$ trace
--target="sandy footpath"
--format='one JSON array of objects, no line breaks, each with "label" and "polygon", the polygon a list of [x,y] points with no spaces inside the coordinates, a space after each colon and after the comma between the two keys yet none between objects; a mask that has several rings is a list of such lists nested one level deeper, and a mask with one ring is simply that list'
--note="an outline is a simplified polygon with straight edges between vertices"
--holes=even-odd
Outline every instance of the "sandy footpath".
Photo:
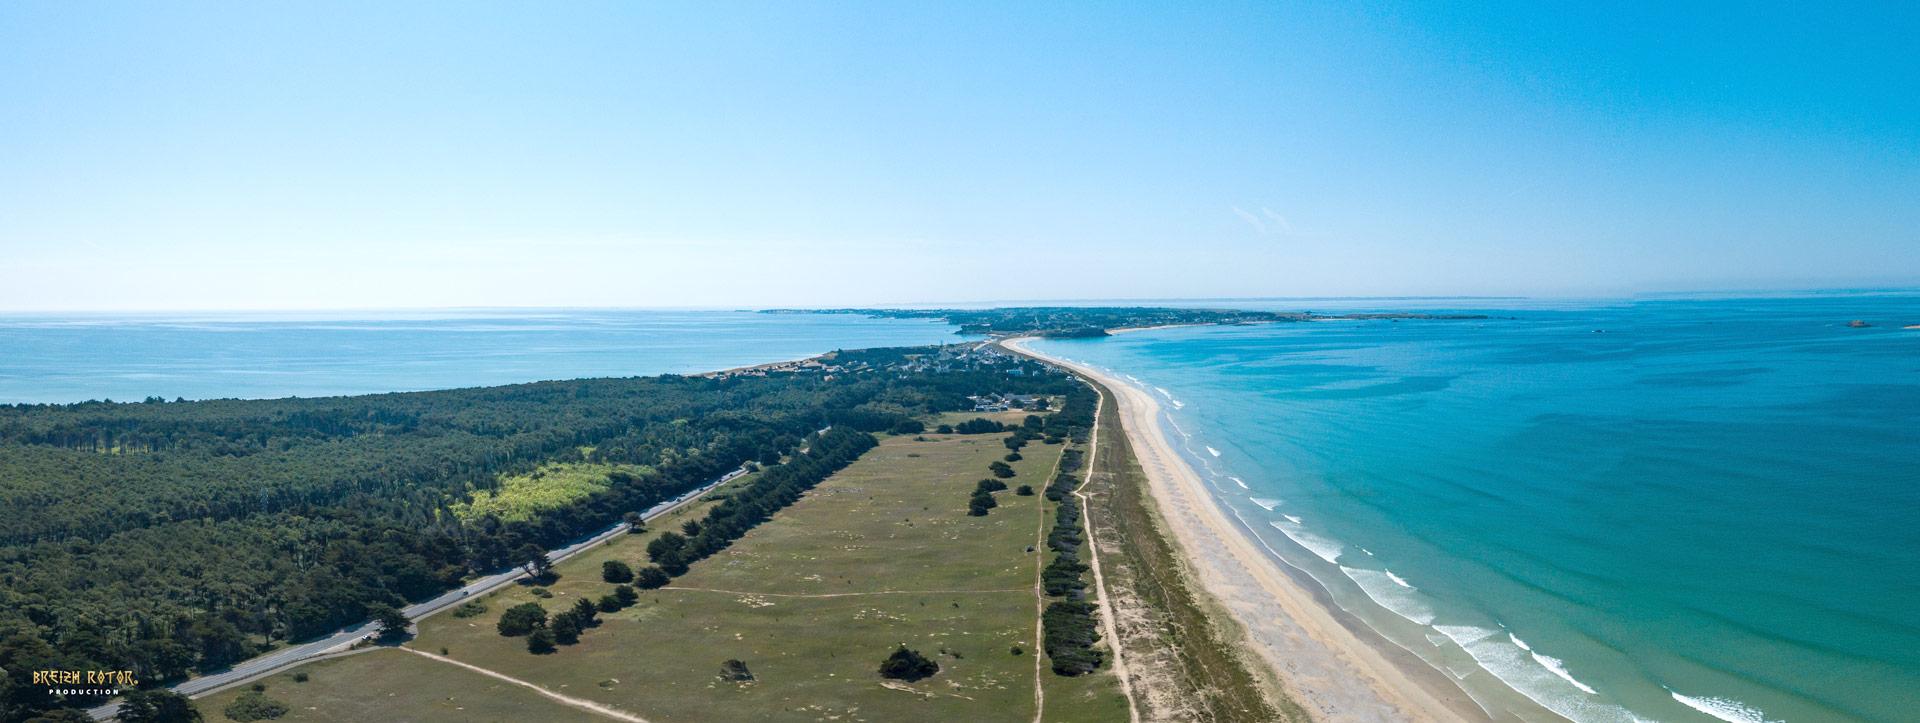
[{"label": "sandy footpath", "polygon": [[1410,658],[1403,650],[1384,651],[1347,628],[1314,594],[1295,581],[1223,512],[1192,468],[1180,458],[1161,429],[1158,403],[1147,393],[1088,367],[1034,351],[1019,338],[1003,341],[1007,347],[1072,369],[1106,387],[1118,401],[1118,414],[1136,456],[1147,476],[1150,492],[1176,543],[1195,571],[1201,587],[1228,610],[1246,632],[1248,644],[1276,671],[1288,693],[1320,720],[1357,721],[1449,721],[1486,720],[1484,713],[1435,671],[1427,681],[1417,680],[1424,662],[1391,659],[1392,652]]}]

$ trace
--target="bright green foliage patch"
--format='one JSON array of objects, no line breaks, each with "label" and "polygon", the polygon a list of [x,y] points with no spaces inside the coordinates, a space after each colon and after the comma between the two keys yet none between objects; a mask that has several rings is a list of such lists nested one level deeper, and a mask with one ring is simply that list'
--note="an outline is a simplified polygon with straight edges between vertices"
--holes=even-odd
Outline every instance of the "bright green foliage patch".
[{"label": "bright green foliage patch", "polygon": [[644,466],[580,463],[556,463],[543,465],[530,474],[504,477],[498,489],[473,492],[471,501],[458,503],[451,507],[455,515],[464,522],[490,514],[506,522],[526,520],[541,511],[558,508],[575,501],[606,490],[610,486],[609,475],[619,470],[638,477],[652,471]]}]

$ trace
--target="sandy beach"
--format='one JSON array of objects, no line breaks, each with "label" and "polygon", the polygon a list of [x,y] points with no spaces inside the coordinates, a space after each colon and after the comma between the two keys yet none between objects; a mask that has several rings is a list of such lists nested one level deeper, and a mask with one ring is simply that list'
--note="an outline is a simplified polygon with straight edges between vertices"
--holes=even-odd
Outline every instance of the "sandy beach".
[{"label": "sandy beach", "polygon": [[1151,495],[1202,588],[1226,609],[1245,632],[1246,642],[1275,672],[1288,693],[1320,720],[1359,721],[1452,721],[1487,720],[1486,714],[1455,685],[1410,654],[1378,639],[1370,642],[1361,637],[1372,633],[1344,624],[1321,592],[1308,589],[1290,576],[1223,512],[1192,468],[1178,456],[1160,427],[1158,402],[1143,391],[1085,366],[1041,353],[1023,344],[1031,337],[1003,340],[1006,347],[1071,369],[1107,388],[1117,401],[1117,411],[1134,452],[1148,478]]}]

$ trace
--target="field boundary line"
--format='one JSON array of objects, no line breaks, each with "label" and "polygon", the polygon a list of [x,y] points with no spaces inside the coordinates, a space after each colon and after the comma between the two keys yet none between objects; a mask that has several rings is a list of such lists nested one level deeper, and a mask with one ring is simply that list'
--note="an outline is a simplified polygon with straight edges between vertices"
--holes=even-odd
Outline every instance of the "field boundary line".
[{"label": "field boundary line", "polygon": [[599,703],[558,693],[533,683],[467,663],[409,648],[401,647],[401,650],[433,660],[467,669],[494,678],[528,688],[544,696],[566,705],[630,723],[649,723],[645,719]]}]

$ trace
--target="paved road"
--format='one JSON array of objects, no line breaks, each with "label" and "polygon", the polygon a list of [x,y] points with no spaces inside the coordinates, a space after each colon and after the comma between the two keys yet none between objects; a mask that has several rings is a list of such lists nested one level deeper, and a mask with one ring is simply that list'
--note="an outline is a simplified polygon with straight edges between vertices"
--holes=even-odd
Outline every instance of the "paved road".
[{"label": "paved road", "polygon": [[[224,671],[190,679],[172,686],[173,692],[193,696],[274,671],[337,648],[343,648],[377,633],[377,625],[368,622],[319,639],[282,649],[239,663]],[[525,577],[526,571],[516,568],[511,571],[477,579],[460,588],[402,609],[409,618],[416,621],[442,611],[459,603]],[[644,519],[651,519],[693,500],[717,487],[747,473],[743,466],[695,490],[656,505],[641,513]],[[601,532],[567,546],[549,552],[550,558],[556,563],[626,533],[631,526],[622,521]],[[115,701],[87,711],[96,720],[108,720],[118,713],[119,702]]]}]

